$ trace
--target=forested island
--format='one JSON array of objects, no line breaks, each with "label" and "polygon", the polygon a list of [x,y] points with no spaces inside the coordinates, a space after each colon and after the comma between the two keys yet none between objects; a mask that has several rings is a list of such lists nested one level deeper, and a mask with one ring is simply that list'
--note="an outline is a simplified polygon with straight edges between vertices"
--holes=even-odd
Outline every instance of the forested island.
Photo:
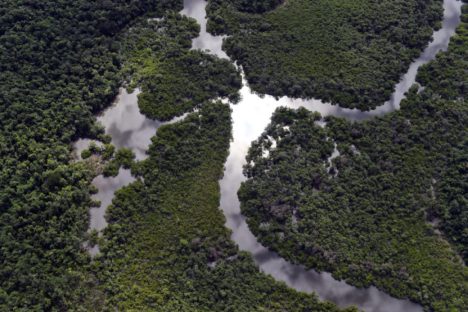
[{"label": "forested island", "polygon": [[[241,67],[203,51],[190,49],[201,28],[194,19],[181,15],[183,0],[111,0],[101,1],[3,0],[0,5],[0,278],[0,311],[358,311],[355,307],[341,308],[312,294],[301,293],[261,272],[250,256],[233,243],[219,207],[220,183],[232,136],[231,109],[219,99],[240,102],[241,69],[253,90],[261,94],[322,99],[348,108],[372,109],[388,100],[396,82],[440,26],[443,1],[399,1],[208,0],[209,31],[229,35],[223,48]],[[265,133],[250,149],[246,171],[249,178],[239,193],[250,226],[262,243],[288,259],[318,270],[326,270],[356,286],[374,285],[398,298],[409,298],[430,311],[462,311],[467,304],[467,251],[467,117],[465,96],[467,91],[467,20],[465,8],[464,21],[448,49],[419,73],[418,80],[425,90],[412,89],[401,110],[371,121],[353,123],[334,117],[326,118],[325,128],[316,125],[323,117],[305,110],[278,109]],[[94,116],[112,104],[121,86],[141,89],[137,105],[148,118],[164,121],[187,114],[182,121],[160,128],[151,143],[146,160],[137,162],[129,149],[116,149]],[[98,204],[91,199],[96,190],[91,181],[98,175],[115,176],[121,167],[130,169],[137,181],[119,190],[106,214],[109,225],[101,235],[89,231],[89,209]],[[81,137],[104,142],[103,148],[93,145],[82,153],[83,161],[73,158],[73,143]],[[100,253],[92,258],[86,248],[86,242],[100,245]],[[336,143],[340,155],[328,162]]]},{"label": "forested island", "polygon": [[285,95],[296,98],[316,98],[346,107],[368,110],[380,105],[389,99],[394,87],[413,59],[418,56],[431,37],[434,28],[438,28],[442,13],[441,0],[418,1],[390,0],[379,1],[373,0],[331,0],[310,1],[306,0],[276,1],[211,0],[208,10],[210,32],[229,35],[224,44],[227,53],[243,67],[249,84],[253,91],[280,97]]}]

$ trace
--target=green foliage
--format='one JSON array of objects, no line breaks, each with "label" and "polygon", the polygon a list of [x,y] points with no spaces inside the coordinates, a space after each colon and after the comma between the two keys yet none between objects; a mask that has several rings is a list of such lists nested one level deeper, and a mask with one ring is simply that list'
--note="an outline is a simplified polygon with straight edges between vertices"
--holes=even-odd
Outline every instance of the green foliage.
[{"label": "green foliage", "polygon": [[127,148],[123,148],[118,150],[115,156],[115,161],[120,164],[123,168],[128,169],[132,166],[135,156],[133,152],[129,149]]},{"label": "green foliage", "polygon": [[[264,134],[251,147],[246,168],[249,179],[239,191],[243,212],[248,218],[248,225],[261,241],[287,258],[310,267],[332,272],[335,277],[344,279],[357,286],[374,285],[396,297],[407,297],[422,304],[428,311],[463,311],[468,304],[468,272],[459,254],[466,260],[468,214],[466,202],[468,139],[468,109],[465,98],[466,92],[463,81],[468,68],[466,60],[466,24],[462,24],[448,50],[422,69],[419,79],[426,89],[418,95],[417,88],[411,89],[400,110],[369,121],[354,123],[330,116],[324,129],[315,124],[317,116],[304,110],[279,109]],[[329,157],[333,149],[333,143],[337,144],[340,155],[331,162],[336,175],[327,170]],[[264,150],[269,150],[269,157],[263,158]],[[271,140],[278,142],[276,148],[272,148]],[[441,83],[450,79],[450,85]]]},{"label": "green foliage", "polygon": [[286,0],[231,0],[226,2],[230,3],[238,10],[243,12],[256,13],[263,13],[267,11],[269,11],[275,8],[280,4],[284,2]]},{"label": "green foliage", "polygon": [[92,153],[90,149],[86,149],[82,151],[81,155],[82,159],[87,159],[92,156]]},{"label": "green foliage", "polygon": [[115,150],[115,146],[111,144],[108,144],[104,145],[101,152],[101,157],[102,155],[103,160],[107,160],[111,159],[114,155]]},{"label": "green foliage", "polygon": [[111,161],[107,163],[106,163],[104,167],[103,166],[102,175],[105,177],[115,177],[119,174],[120,164],[115,161]]},{"label": "green foliage", "polygon": [[95,229],[93,229],[89,234],[89,243],[91,247],[93,247],[98,243],[99,239],[99,232]]},{"label": "green foliage", "polygon": [[[451,152],[449,160],[450,164],[445,171],[441,173],[440,181],[437,185],[437,203],[432,211],[432,218],[441,220],[441,228],[444,233],[458,249],[466,262],[468,258],[468,201],[466,196],[468,187],[468,137],[466,134]],[[462,23],[451,41],[448,52],[439,54],[436,60],[422,67],[418,75],[418,82],[436,93],[443,99],[454,101],[462,101],[465,105],[468,92],[468,5],[463,5],[462,10]],[[460,131],[466,131],[466,123],[460,127]]]},{"label": "green foliage", "polygon": [[149,158],[143,162],[141,172],[144,182],[138,181],[118,191],[112,205],[108,211],[109,226],[105,230],[105,241],[100,245],[103,253],[96,261],[97,274],[104,283],[102,287],[106,295],[106,305],[109,310],[172,311],[339,311],[331,303],[319,303],[314,296],[298,293],[260,273],[248,254],[240,253],[229,238],[229,232],[224,226],[225,220],[219,208],[219,180],[223,172],[223,165],[228,153],[231,126],[229,106],[219,103],[205,103],[198,113],[191,113],[184,121],[161,127],[149,150]]},{"label": "green foliage", "polygon": [[122,148],[116,152],[114,157],[108,160],[105,164],[102,174],[106,177],[116,177],[118,174],[121,167],[125,169],[130,169],[134,164],[135,155],[130,149],[126,148]]},{"label": "green foliage", "polygon": [[24,0],[2,0],[0,6],[0,156],[2,163],[0,170],[0,311],[42,311],[89,310],[86,301],[100,297],[92,292],[93,279],[83,272],[83,267],[88,264],[89,258],[81,246],[88,224],[88,213],[93,172],[83,163],[70,163],[71,142],[80,136],[97,137],[103,132],[94,122],[93,112],[100,110],[112,101],[121,82],[119,48],[114,37],[134,18],[149,11],[159,15],[167,8],[180,9],[182,1],[135,1],[113,0],[106,1]]},{"label": "green foliage", "polygon": [[191,40],[199,34],[200,26],[193,19],[174,13],[169,13],[159,20],[153,20],[143,19],[134,24],[129,30],[122,34],[121,42],[122,46],[121,50],[125,60],[123,69],[126,74],[126,78],[130,81],[130,86],[134,88],[142,84],[144,79],[157,74],[160,64],[166,56],[180,55],[186,53],[191,47]]},{"label": "green foliage", "polygon": [[[148,114],[168,119],[200,105],[199,101],[222,97],[236,98],[241,78],[231,64],[189,49],[191,39],[198,33],[198,26],[191,20],[168,12],[160,22],[138,22],[124,34],[120,34],[130,21],[144,13],[162,14],[166,8],[180,9],[181,1],[112,1],[3,1],[0,7],[0,121],[0,154],[3,164],[0,173],[0,263],[0,310],[63,311],[67,310],[100,311],[113,307],[155,309],[154,302],[167,311],[220,309],[246,311],[255,306],[269,310],[307,311],[312,307],[319,311],[337,311],[335,305],[318,303],[314,297],[296,293],[262,275],[247,255],[239,254],[229,238],[222,215],[218,209],[219,195],[218,182],[227,153],[230,135],[230,113],[227,105],[209,103],[182,124],[160,129],[161,139],[155,139],[149,160],[141,164],[133,164],[133,153],[125,149],[115,151],[110,139],[94,121],[93,113],[102,109],[111,102],[124,77],[133,87],[142,85],[142,102]],[[119,192],[110,213],[110,226],[106,233],[107,240],[101,243],[104,256],[91,264],[82,244],[88,238],[92,246],[100,240],[96,231],[87,234],[89,207],[99,205],[89,197],[98,190],[90,184],[95,172],[86,161],[70,164],[70,142],[79,137],[91,137],[108,145],[100,147],[95,144],[82,154],[84,159],[94,154],[106,161],[104,175],[115,175],[121,166],[137,168],[145,178],[145,183],[137,182]],[[154,88],[165,90],[163,103],[151,102],[158,94]],[[206,264],[219,258],[221,264],[214,270]],[[168,77],[157,80],[158,73]]]},{"label": "green foliage", "polygon": [[168,120],[176,116],[180,116],[185,112],[197,107],[197,104],[202,103],[212,98],[229,98],[235,101],[238,99],[238,91],[241,86],[241,79],[239,74],[235,70],[234,66],[227,60],[222,60],[210,55],[197,51],[190,51],[182,55],[171,57],[167,57],[164,62],[160,65],[158,73],[148,78],[143,85],[143,92],[139,97],[139,105],[142,112],[151,118],[162,120]]},{"label": "green foliage", "polygon": [[239,98],[238,91],[241,86],[241,78],[234,66],[227,60],[223,60],[199,51],[189,50],[192,38],[198,35],[199,27],[194,20],[177,14],[170,14],[160,21],[142,21],[136,25],[125,35],[123,40],[126,53],[126,68],[132,79],[131,86],[141,86],[142,92],[139,96],[139,106],[141,111],[150,118],[166,121],[196,108],[202,103],[214,98],[228,98],[234,102]]},{"label": "green foliage", "polygon": [[88,149],[90,153],[95,154],[100,154],[102,151],[100,147],[95,143],[97,142],[91,142],[89,145]]},{"label": "green foliage", "polygon": [[210,0],[208,12],[210,18],[209,29],[213,33],[229,35],[224,47],[229,55],[243,67],[250,86],[256,92],[280,97],[284,95],[306,98],[317,98],[347,107],[367,110],[380,105],[389,99],[394,87],[413,59],[419,55],[430,39],[433,31],[442,16],[442,1],[396,0],[377,1],[373,0],[320,0],[316,1],[302,0],[290,0],[273,11],[262,14],[250,14],[237,10],[237,1]]},{"label": "green foliage", "polygon": [[[181,10],[182,0],[45,1],[5,0],[0,5],[0,189],[0,310],[56,311],[77,310],[85,311],[114,310],[213,311],[338,311],[334,304],[318,302],[315,297],[296,292],[260,273],[249,256],[239,252],[230,240],[219,205],[219,181],[229,145],[231,126],[228,106],[209,102],[219,96],[237,100],[240,78],[232,64],[197,51],[189,51],[191,41],[200,29],[193,20],[167,10]],[[266,77],[274,71],[276,81],[282,75],[293,84],[267,85],[292,94],[310,95],[302,89],[312,73],[314,83],[329,90],[334,101],[352,102],[357,91],[346,89],[351,81],[361,81],[370,99],[358,100],[366,104],[379,97],[366,88],[384,86],[383,98],[404,66],[421,49],[440,13],[439,1],[419,2],[418,9],[410,0],[405,10],[399,2],[368,5],[363,1],[341,5],[335,1],[314,3],[326,13],[336,12],[334,25],[318,18],[311,24],[321,39],[330,32],[344,35],[329,38],[310,60],[318,59],[318,65],[308,63],[292,80],[286,73],[294,73],[306,54],[318,47],[307,40],[309,28],[298,31],[282,26],[283,21],[300,21],[307,12],[308,2],[293,0],[269,13],[256,14],[274,9],[280,1],[251,1],[235,0],[227,2],[211,1],[212,28],[234,33],[227,45],[230,54],[241,60],[251,84],[261,91]],[[422,111],[433,119],[433,135],[425,138],[422,122],[414,136],[427,139],[419,143],[425,146],[446,130],[447,147],[455,155],[446,159],[434,158],[434,168],[439,168],[440,184],[434,185],[437,203],[428,211],[442,219],[442,230],[464,250],[464,186],[457,177],[467,171],[460,164],[467,153],[465,142],[452,149],[454,115],[464,116],[463,101],[454,106],[428,96],[428,104],[419,106],[412,116],[415,121]],[[419,280],[395,281],[396,285],[408,285],[396,295],[414,295],[413,283],[423,284],[423,302],[443,311],[449,298],[453,307],[462,306],[464,298],[456,298],[465,284],[456,287],[449,281],[459,281],[460,271],[443,239],[434,252],[434,233],[421,236],[423,225],[415,215],[389,212],[395,222],[416,224],[408,237],[423,245],[420,249],[402,242],[402,255],[394,261],[398,266],[410,252],[408,272]],[[166,120],[197,107],[201,109],[182,122],[161,128],[151,147],[149,160],[135,164],[130,150],[116,151],[92,114],[110,104],[124,79],[133,87],[141,86],[140,106],[148,116]],[[107,163],[103,174],[115,176],[122,165],[144,178],[119,191],[109,212],[109,226],[101,243],[96,231],[87,234],[89,207],[98,205],[89,196],[97,191],[90,183],[95,173],[87,162],[70,163],[70,143],[78,137],[95,138],[105,143],[104,147],[92,146],[83,156],[100,155]],[[297,113],[307,120],[293,131],[308,138],[304,148],[312,159],[322,160],[331,152],[331,142],[323,140],[325,136],[335,137],[341,149],[351,142],[345,131],[350,126],[335,119],[327,130],[315,128],[310,124],[319,117],[302,112]],[[344,67],[343,79],[328,85],[319,85],[331,76],[330,63],[322,66],[325,55],[336,48],[329,60]],[[93,244],[99,241],[103,254],[92,263],[81,245],[88,237]],[[425,155],[443,149],[438,144],[428,151],[414,146],[415,163],[426,168]],[[312,185],[322,185],[329,177],[317,164],[308,163],[320,174],[306,177]],[[377,283],[379,276],[371,269],[363,284],[370,281],[394,292],[394,279]],[[304,42],[305,48],[297,56],[288,49],[288,40]],[[444,96],[451,97],[465,90],[463,86],[449,80],[450,90]],[[438,75],[462,74],[467,73],[436,66],[430,70]],[[359,264],[354,274],[334,270],[359,284],[362,268]],[[268,47],[280,48],[279,67],[271,60],[277,57]],[[425,183],[434,171],[417,169]],[[345,165],[337,162],[339,180],[347,172]],[[284,111],[282,121],[296,119],[295,113]],[[237,43],[242,31],[247,31],[245,47]],[[441,257],[435,263],[425,256],[426,251]],[[396,162],[405,173],[413,167]],[[408,180],[415,195],[423,183],[412,185]],[[362,178],[351,166],[349,176]],[[257,48],[265,52],[252,61]],[[147,14],[164,19],[147,21]],[[376,75],[367,75],[376,63]],[[346,25],[352,25],[356,31],[346,32]],[[376,24],[379,33],[366,29]],[[353,68],[362,61],[363,71]],[[360,255],[357,251],[341,262]],[[401,200],[412,198],[409,190]],[[418,96],[408,102],[421,103]],[[316,263],[329,264],[318,257]],[[298,164],[291,173],[302,170]],[[436,295],[442,298],[437,302],[431,299]],[[259,76],[258,67],[266,71]],[[290,157],[286,150],[281,157]]]}]

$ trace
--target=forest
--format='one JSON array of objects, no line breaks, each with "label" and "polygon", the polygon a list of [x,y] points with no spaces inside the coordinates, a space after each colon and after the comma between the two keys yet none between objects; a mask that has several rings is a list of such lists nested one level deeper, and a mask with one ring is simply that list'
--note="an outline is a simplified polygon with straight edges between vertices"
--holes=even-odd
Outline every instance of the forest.
[{"label": "forest", "polygon": [[199,31],[199,25],[193,20],[176,13],[172,13],[159,21],[145,19],[136,23],[122,35],[122,54],[124,58],[124,67],[123,71],[130,82],[130,87],[139,86],[143,91],[139,98],[140,111],[150,118],[165,121],[169,120],[195,108],[210,99],[221,98],[227,98],[234,102],[238,101],[238,91],[241,86],[240,74],[231,62],[224,60],[196,50],[189,50],[191,46],[191,39],[197,36]]},{"label": "forest", "polygon": [[[222,97],[237,101],[240,76],[233,65],[200,52],[189,50],[191,40],[199,32],[196,23],[175,13],[181,9],[182,1],[3,1],[0,7],[0,154],[3,164],[0,170],[0,311],[96,311],[139,308],[149,310],[204,311],[208,309],[231,311],[249,311],[253,305],[259,310],[278,311],[339,311],[335,304],[319,302],[315,296],[298,293],[260,273],[248,254],[240,253],[231,241],[218,205],[219,199],[218,180],[221,174],[231,135],[230,111],[227,105],[209,101]],[[162,129],[152,145],[148,162],[136,163],[128,149],[115,150],[93,115],[110,105],[122,83],[131,88],[142,87],[141,109],[150,116],[167,119],[198,108],[201,112],[190,115],[185,122]],[[87,233],[89,208],[98,205],[90,196],[97,191],[90,181],[100,172],[87,161],[94,153],[102,160],[104,175],[114,175],[120,166],[131,168],[134,174],[143,178],[120,191],[107,217],[110,224],[103,238],[95,232]],[[92,146],[82,154],[85,161],[72,161],[72,141],[82,137],[97,139],[104,143],[103,147]],[[102,254],[92,260],[83,243],[89,239],[102,247]],[[177,76],[168,75],[171,70],[177,70]]]},{"label": "forest", "polygon": [[289,0],[278,6],[281,1],[249,1],[250,5],[246,5],[246,1],[234,0],[210,0],[208,12],[209,18],[209,32],[228,35],[224,47],[230,57],[241,65],[252,90],[260,94],[267,94],[279,97],[286,95],[295,98],[316,98],[345,107],[369,110],[381,105],[388,100],[401,76],[407,69],[411,61],[417,57],[430,40],[433,30],[439,27],[442,14],[442,0],[423,1],[415,0],[386,0],[382,1],[370,0],[320,0],[316,1],[300,0]]},{"label": "forest", "polygon": [[71,141],[82,136],[98,136],[103,133],[95,123],[93,114],[111,103],[121,82],[119,48],[114,39],[132,20],[146,12],[161,15],[167,9],[181,10],[182,1],[71,1],[3,0],[0,5],[0,155],[2,162],[0,170],[0,263],[0,311],[24,310],[33,311],[68,310],[80,298],[86,297],[89,287],[84,287],[88,277],[82,268],[89,262],[88,255],[81,247],[88,224],[88,210],[91,204],[90,197],[93,172],[84,163],[70,163]]},{"label": "forest", "polygon": [[[217,100],[226,98],[234,103],[239,100],[240,72],[232,63],[189,48],[200,29],[194,20],[180,15],[183,0],[110,0],[100,1],[2,0],[0,4],[0,264],[0,311],[324,311],[358,311],[352,307],[340,310],[336,305],[291,289],[259,271],[249,254],[240,251],[230,239],[219,204],[219,185],[230,142],[232,126],[229,107]],[[427,89],[419,95],[413,90],[400,113],[358,125],[329,117],[326,129],[314,125],[321,116],[303,111],[278,110],[272,124],[290,124],[290,140],[281,141],[269,159],[245,169],[250,178],[240,192],[251,227],[267,245],[295,261],[329,271],[358,285],[376,285],[397,297],[409,297],[436,311],[462,310],[466,303],[466,269],[461,263],[467,256],[466,167],[466,24],[462,25],[448,52],[424,68],[418,79]],[[314,95],[350,107],[372,108],[387,98],[400,73],[423,48],[441,17],[441,1],[352,1],[209,0],[210,27],[213,32],[231,34],[224,48],[242,65],[255,92],[308,97]],[[149,149],[149,158],[138,163],[129,149],[116,150],[94,117],[113,102],[119,87],[140,88],[139,109],[150,118],[166,120],[189,113],[183,121],[160,128]],[[120,167],[130,168],[138,181],[118,191],[106,217],[109,225],[100,238],[96,232],[88,233],[90,207],[98,205],[90,196],[97,191],[90,181],[99,174],[115,176]],[[284,196],[274,207],[274,221],[266,209],[256,210],[273,185],[261,168],[281,173],[273,183],[287,181],[291,188],[279,187],[269,200]],[[73,159],[72,144],[77,138],[90,138],[104,142],[104,147],[92,146],[82,154],[83,162]],[[83,244],[88,240],[100,243],[101,254],[92,259]],[[320,166],[333,151],[334,141],[342,155],[333,160],[330,172]],[[294,43],[303,42],[296,56],[282,43],[284,38]],[[251,148],[250,159],[257,160],[264,136]],[[338,235],[322,237],[320,232],[311,233],[310,228],[326,228]],[[304,15],[323,17],[296,28]],[[344,70],[335,72],[323,55],[332,51],[330,60]],[[325,50],[305,37],[323,38]],[[270,127],[265,133],[277,138],[280,130]],[[93,156],[99,156],[102,168],[91,166]],[[337,32],[327,18],[343,25]],[[376,246],[374,254],[361,246]],[[293,210],[297,224],[287,215]],[[315,61],[299,68],[305,59]],[[261,49],[260,59],[251,57]],[[390,237],[387,247],[380,244]],[[267,47],[278,49],[280,56]]]},{"label": "forest", "polygon": [[[100,283],[93,296],[93,305],[125,311],[253,311],[340,311],[333,304],[319,302],[315,297],[294,291],[259,272],[249,254],[241,253],[229,238],[229,232],[224,226],[224,217],[219,208],[219,180],[223,172],[223,165],[227,156],[231,131],[230,108],[219,102],[203,104],[198,112],[190,114],[183,121],[160,128],[150,147],[148,160],[135,164],[133,172],[143,179],[119,190],[108,212],[109,225],[105,232],[101,247],[102,254],[94,260],[93,269]],[[358,311],[351,308],[345,311]]]},{"label": "forest", "polygon": [[[196,33],[193,21],[177,14],[167,14],[160,20],[140,19],[122,35],[123,74],[131,87],[142,86],[139,101],[141,111],[150,117],[166,119],[191,112],[183,121],[161,127],[153,139],[145,161],[128,163],[132,156],[117,150],[104,167],[104,174],[115,175],[120,166],[130,167],[138,181],[118,191],[107,213],[108,226],[102,238],[98,238],[101,254],[93,260],[89,272],[94,280],[93,291],[82,304],[89,309],[101,310],[214,311],[284,311],[340,311],[334,304],[319,301],[315,296],[299,293],[260,273],[249,254],[241,253],[230,239],[229,232],[224,226],[225,219],[219,208],[219,181],[228,152],[231,135],[230,107],[214,100],[224,96],[236,102],[241,82],[239,73],[232,64],[201,52],[189,50],[190,40]],[[97,149],[95,153],[105,154]],[[346,311],[356,311],[351,307]]]},{"label": "forest", "polygon": [[[466,101],[468,74],[468,10],[465,4],[461,24],[447,51],[442,53],[433,61],[421,68],[418,79],[424,90],[413,87],[401,105],[401,110],[364,122],[350,122],[336,117],[325,117],[301,109],[296,111],[284,108],[278,109],[264,133],[251,147],[245,172],[250,179],[242,185],[239,195],[249,226],[261,242],[292,261],[330,272],[336,277],[361,287],[375,285],[395,297],[408,298],[423,305],[427,311],[464,311],[468,303],[468,272],[465,265],[467,258],[467,203],[468,107]],[[340,155],[330,160],[336,143]],[[326,122],[325,128],[318,124],[321,119]],[[270,155],[264,158],[266,149]]]}]

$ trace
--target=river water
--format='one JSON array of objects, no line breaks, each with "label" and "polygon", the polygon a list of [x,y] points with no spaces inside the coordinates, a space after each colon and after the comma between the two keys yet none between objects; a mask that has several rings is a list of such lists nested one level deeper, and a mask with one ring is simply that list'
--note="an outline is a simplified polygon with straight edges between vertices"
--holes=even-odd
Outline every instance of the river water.
[{"label": "river water", "polygon": [[[224,176],[220,182],[221,192],[221,199],[220,206],[226,218],[226,225],[232,232],[232,240],[237,243],[240,249],[251,253],[256,263],[262,271],[273,276],[276,280],[285,282],[289,286],[299,291],[310,293],[315,292],[322,299],[331,301],[342,307],[354,305],[365,311],[374,312],[397,312],[406,311],[410,312],[423,311],[420,306],[407,300],[399,300],[392,297],[374,287],[363,289],[356,288],[342,281],[335,280],[330,274],[325,272],[319,273],[313,270],[307,270],[303,266],[290,263],[275,253],[270,251],[259,243],[248,227],[245,218],[241,213],[237,192],[242,182],[246,179],[243,173],[243,166],[246,162],[245,158],[252,141],[258,138],[267,126],[274,111],[281,106],[292,108],[304,107],[310,110],[319,112],[324,116],[331,115],[345,118],[349,120],[363,120],[391,112],[399,108],[403,96],[415,82],[417,71],[420,66],[432,60],[439,51],[446,50],[450,39],[460,21],[461,7],[461,2],[453,0],[444,0],[444,19],[442,28],[433,35],[434,39],[424,51],[419,58],[412,63],[408,71],[397,85],[391,99],[373,111],[363,112],[356,109],[345,109],[325,103],[315,99],[308,100],[294,99],[284,97],[278,100],[270,96],[261,97],[252,93],[245,81],[241,90],[242,100],[236,105],[231,105],[233,124],[233,140],[230,147],[230,153],[226,162]],[[222,37],[216,37],[206,32],[205,8],[207,3],[203,0],[185,0],[183,14],[195,18],[201,26],[201,35],[194,40],[193,48],[206,50],[225,59],[227,55],[221,50]]]},{"label": "river water", "polygon": [[[278,100],[270,96],[261,97],[252,93],[245,81],[241,90],[242,99],[237,105],[231,105],[233,124],[233,140],[230,147],[230,153],[226,162],[224,176],[220,182],[221,192],[220,206],[226,218],[226,225],[232,232],[232,238],[242,250],[251,253],[260,270],[280,281],[297,290],[309,293],[315,292],[322,299],[331,301],[342,307],[354,305],[367,312],[397,312],[406,311],[410,312],[423,311],[420,306],[407,300],[395,299],[374,287],[359,289],[344,282],[335,280],[328,272],[319,273],[288,262],[275,253],[270,251],[259,243],[248,227],[241,213],[237,192],[245,178],[242,171],[248,149],[252,142],[259,137],[269,123],[272,115],[276,109],[281,106],[292,108],[304,107],[310,110],[319,112],[324,116],[332,115],[355,121],[372,118],[398,109],[405,92],[414,84],[418,68],[434,58],[438,52],[447,48],[450,39],[460,21],[461,2],[454,0],[444,0],[444,19],[442,28],[434,34],[434,39],[418,59],[413,62],[408,71],[402,78],[390,100],[373,111],[363,112],[356,109],[345,109],[325,103],[315,99],[305,100],[284,97]],[[137,160],[144,160],[152,137],[163,123],[146,118],[138,109],[138,90],[130,94],[122,88],[113,106],[106,110],[98,119],[112,139],[112,143],[118,148],[125,147],[129,148],[135,153]],[[98,193],[92,197],[101,201],[101,207],[90,209],[90,229],[102,230],[106,226],[105,213],[113,198],[116,190],[135,181],[128,170],[120,169],[118,177],[112,178],[96,177],[92,182],[98,189]],[[184,0],[184,8],[182,14],[195,18],[201,26],[200,36],[193,40],[193,48],[205,50],[222,58],[230,59],[222,49],[223,37],[213,36],[206,32],[205,8],[207,3],[203,0]],[[83,139],[75,143],[75,148],[78,154],[89,144],[89,140]],[[98,245],[89,250],[92,256],[99,252]],[[170,123],[182,118],[173,119]]]}]

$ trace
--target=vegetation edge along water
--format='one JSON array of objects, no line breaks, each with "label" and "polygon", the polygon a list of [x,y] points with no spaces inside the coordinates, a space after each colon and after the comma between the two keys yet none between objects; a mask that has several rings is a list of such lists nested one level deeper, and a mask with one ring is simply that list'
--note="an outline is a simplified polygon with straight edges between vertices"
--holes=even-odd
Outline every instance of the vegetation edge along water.
[{"label": "vegetation edge along water", "polygon": [[[417,86],[411,89],[400,110],[369,121],[352,123],[339,118],[327,117],[325,129],[317,125],[320,116],[306,111],[278,110],[266,131],[250,150],[246,169],[249,179],[242,187],[239,194],[249,226],[261,242],[289,260],[311,267],[332,272],[336,278],[342,278],[357,286],[375,285],[396,297],[407,297],[422,304],[426,310],[445,311],[463,311],[467,305],[468,283],[466,265],[466,192],[467,116],[466,105],[467,57],[467,6],[463,5],[462,21],[446,52],[440,53],[435,60],[421,68],[418,79],[425,89],[419,92]],[[335,142],[340,153],[333,161],[329,172],[327,160],[334,150]],[[263,158],[265,150],[269,150],[269,157]]]},{"label": "vegetation edge along water", "polygon": [[314,1],[300,0],[274,1],[210,0],[208,8],[209,23],[207,28],[211,33],[228,35],[224,43],[224,48],[229,56],[243,67],[249,85],[254,92],[280,97],[285,95],[295,98],[316,98],[344,107],[365,110],[374,109],[389,99],[402,74],[406,71],[410,63],[417,58],[430,40],[434,29],[439,29],[442,16],[442,0],[424,1],[384,1],[362,0],[357,1],[327,0]]},{"label": "vegetation edge along water", "polygon": [[[114,0],[96,3],[85,1],[6,1],[0,5],[0,100],[3,108],[0,113],[0,154],[3,161],[0,178],[1,239],[0,308],[7,310],[97,310],[114,308],[160,310],[249,310],[254,306],[257,310],[336,311],[336,307],[329,303],[319,303],[316,298],[295,292],[259,273],[248,255],[236,252],[222,225],[222,217],[214,205],[219,192],[216,185],[221,170],[220,159],[225,154],[228,135],[227,124],[220,125],[228,116],[227,108],[218,104],[201,105],[213,97],[226,96],[235,101],[240,78],[230,66],[202,53],[188,51],[190,39],[196,34],[196,24],[173,13],[181,9],[181,1],[131,1]],[[90,181],[97,171],[84,162],[70,163],[70,144],[78,137],[90,137],[109,142],[92,115],[109,105],[123,80],[131,80],[131,86],[143,85],[141,107],[150,117],[166,119],[198,106],[207,115],[193,114],[187,122],[167,127],[153,143],[150,161],[133,165],[134,173],[145,177],[145,183],[138,182],[120,191],[109,215],[111,224],[105,235],[103,256],[92,263],[81,244],[86,237],[88,208],[92,205]],[[189,212],[212,218],[214,224],[197,223],[203,230],[199,233],[187,219]],[[199,81],[215,73],[216,81],[201,93]],[[141,26],[147,14],[166,18],[151,25]],[[168,242],[146,238],[155,231],[162,231]],[[131,32],[129,25],[138,31],[140,42],[124,37]],[[153,249],[132,249],[132,244],[163,248],[152,253]],[[168,30],[168,36],[151,36],[160,27]],[[184,237],[177,237],[180,229],[187,225],[188,229]],[[152,102],[156,99],[167,105],[155,107]],[[182,150],[193,163],[178,155]],[[190,136],[194,141],[180,141],[183,136]],[[177,78],[166,74],[172,71],[178,72]],[[121,260],[134,256],[128,265]],[[180,181],[173,181],[173,175],[180,174]],[[184,71],[198,66],[199,71]],[[178,103],[172,108],[171,101]]]}]

